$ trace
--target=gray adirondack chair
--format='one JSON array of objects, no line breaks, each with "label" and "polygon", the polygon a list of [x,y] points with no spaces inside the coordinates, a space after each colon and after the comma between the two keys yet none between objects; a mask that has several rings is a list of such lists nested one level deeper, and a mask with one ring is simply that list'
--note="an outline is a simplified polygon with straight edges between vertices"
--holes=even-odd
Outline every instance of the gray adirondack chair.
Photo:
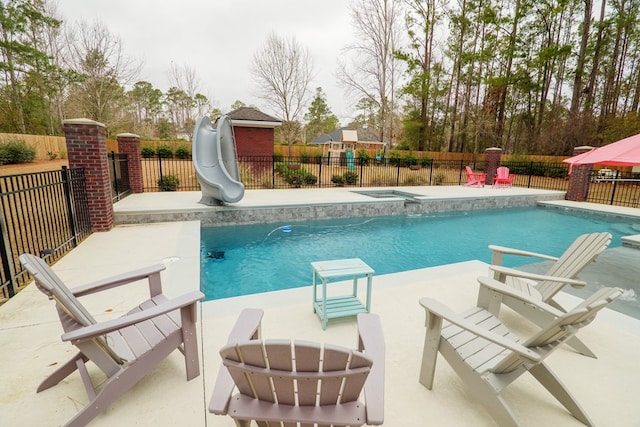
[{"label": "gray adirondack chair", "polygon": [[[133,386],[174,350],[179,349],[185,356],[187,381],[199,376],[196,328],[196,303],[205,296],[198,290],[170,300],[162,294],[160,272],[166,267],[157,265],[123,274],[70,290],[41,257],[23,253],[19,258],[23,266],[33,277],[38,288],[55,302],[64,333],[61,338],[73,344],[80,351],[41,383],[36,392],[45,390],[55,385],[75,371],[79,371],[90,402],[68,422],[65,426],[83,426],[87,424],[121,395]],[[98,323],[80,302],[79,297],[145,279],[149,280],[150,298],[120,318]],[[100,368],[108,378],[98,391],[93,384],[85,365],[89,360]]]},{"label": "gray adirondack chair", "polygon": [[[209,409],[211,413],[231,416],[239,427],[248,427],[253,419],[261,426],[344,426],[381,425],[384,418],[384,343],[380,321],[376,314],[358,314],[359,351],[331,345],[322,345],[306,341],[290,340],[258,340],[262,310],[246,309],[241,314],[229,337],[228,344],[221,349],[222,365],[218,374]],[[363,389],[366,406],[358,400]],[[239,390],[233,395],[234,386]]]},{"label": "gray adirondack chair", "polygon": [[569,312],[564,313],[527,339],[521,340],[496,317],[482,307],[475,307],[461,314],[457,314],[435,300],[424,298],[419,301],[426,311],[426,330],[419,382],[431,391],[433,384],[437,355],[439,351],[468,387],[476,400],[483,404],[489,413],[501,427],[519,425],[515,415],[502,395],[502,391],[524,373],[529,372],[577,419],[586,425],[593,426],[593,422],[559,379],[543,361],[581,328],[590,323],[598,312],[623,292],[618,288],[602,288]]},{"label": "gray adirondack chair", "polygon": [[[506,284],[526,297],[543,302],[565,313],[567,311],[552,298],[565,286],[582,287],[586,286],[586,282],[577,279],[578,274],[609,246],[612,238],[611,234],[607,232],[580,235],[565,251],[559,258],[543,254],[491,245],[489,247],[493,252],[490,270],[494,272],[494,278]],[[500,302],[506,305],[540,326],[548,324],[556,315],[555,310],[548,311],[535,308],[526,300],[505,293]],[[504,254],[539,258],[554,261],[552,265],[544,275],[526,272],[501,266],[502,260]],[[491,292],[481,286],[478,298],[478,307],[488,307],[494,315],[499,316],[500,304],[496,304],[495,298],[489,303]],[[574,337],[567,343],[578,352],[590,357],[597,357],[578,337]]]}]

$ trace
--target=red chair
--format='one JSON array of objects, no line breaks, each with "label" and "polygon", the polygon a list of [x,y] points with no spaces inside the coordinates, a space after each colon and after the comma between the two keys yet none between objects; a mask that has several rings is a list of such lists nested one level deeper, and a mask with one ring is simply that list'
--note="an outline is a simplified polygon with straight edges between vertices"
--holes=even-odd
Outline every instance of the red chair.
[{"label": "red chair", "polygon": [[466,165],[466,173],[468,181],[465,185],[466,186],[471,186],[475,185],[483,187],[485,186],[486,177],[486,173],[474,173],[470,167]]},{"label": "red chair", "polygon": [[493,179],[493,184],[491,185],[495,188],[506,187],[511,187],[515,176],[509,173],[508,167],[498,167],[496,171],[496,175]]}]

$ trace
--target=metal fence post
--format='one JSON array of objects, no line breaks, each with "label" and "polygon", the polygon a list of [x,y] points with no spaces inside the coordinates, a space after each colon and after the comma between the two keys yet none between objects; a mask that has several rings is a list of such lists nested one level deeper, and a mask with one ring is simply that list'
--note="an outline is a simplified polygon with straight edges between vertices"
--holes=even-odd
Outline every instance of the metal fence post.
[{"label": "metal fence post", "polygon": [[117,170],[116,157],[115,151],[111,151],[110,156],[109,156],[111,160],[112,164],[113,176],[113,183],[115,194],[119,201],[119,195],[120,193],[118,184],[119,178]]},{"label": "metal fence post", "polygon": [[77,232],[76,227],[76,218],[73,206],[73,199],[70,182],[71,180],[70,173],[67,166],[62,166],[61,174],[63,185],[65,200],[66,205],[69,218],[69,225],[71,236],[73,242],[73,246],[76,247],[78,244]]},{"label": "metal fence post", "polygon": [[13,266],[13,258],[11,254],[11,250],[5,229],[4,215],[4,211],[2,208],[2,203],[0,203],[0,230],[2,239],[0,243],[0,253],[5,280],[0,285],[6,285],[9,298],[15,296],[16,290],[16,285],[15,274]]},{"label": "metal fence post", "polygon": [[612,193],[610,201],[610,205],[612,205],[614,204],[616,191],[618,178],[619,178],[619,171],[617,170],[615,170],[615,176],[614,174],[613,184]]}]

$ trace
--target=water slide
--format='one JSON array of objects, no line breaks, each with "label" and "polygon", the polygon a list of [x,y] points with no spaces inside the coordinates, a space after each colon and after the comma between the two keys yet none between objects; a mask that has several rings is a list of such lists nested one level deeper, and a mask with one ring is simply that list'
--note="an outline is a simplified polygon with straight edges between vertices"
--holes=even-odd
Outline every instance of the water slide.
[{"label": "water slide", "polygon": [[224,115],[218,119],[216,129],[208,117],[201,117],[196,123],[193,136],[192,149],[192,158],[196,173],[202,192],[202,198],[199,202],[208,205],[220,205],[228,203],[238,202],[244,195],[244,186],[240,180],[239,169],[234,134],[230,118]]}]

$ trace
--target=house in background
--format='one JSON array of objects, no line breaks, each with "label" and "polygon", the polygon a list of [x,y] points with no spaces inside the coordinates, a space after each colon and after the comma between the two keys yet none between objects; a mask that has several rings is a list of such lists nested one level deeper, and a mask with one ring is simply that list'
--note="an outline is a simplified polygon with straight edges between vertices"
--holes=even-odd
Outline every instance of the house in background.
[{"label": "house in background", "polygon": [[242,107],[227,114],[231,121],[234,131],[236,143],[236,148],[238,157],[273,157],[274,153],[274,130],[276,126],[281,126],[283,121],[262,112],[256,108],[252,107]]},{"label": "house in background", "polygon": [[373,132],[368,129],[355,129],[347,127],[342,127],[330,133],[322,135],[314,139],[310,144],[319,144],[323,146],[323,157],[338,160],[339,158],[340,163],[344,163],[349,151],[355,154],[360,149],[371,149],[375,150],[377,156],[385,157],[384,156],[388,148],[388,142],[379,141],[379,137]]}]

